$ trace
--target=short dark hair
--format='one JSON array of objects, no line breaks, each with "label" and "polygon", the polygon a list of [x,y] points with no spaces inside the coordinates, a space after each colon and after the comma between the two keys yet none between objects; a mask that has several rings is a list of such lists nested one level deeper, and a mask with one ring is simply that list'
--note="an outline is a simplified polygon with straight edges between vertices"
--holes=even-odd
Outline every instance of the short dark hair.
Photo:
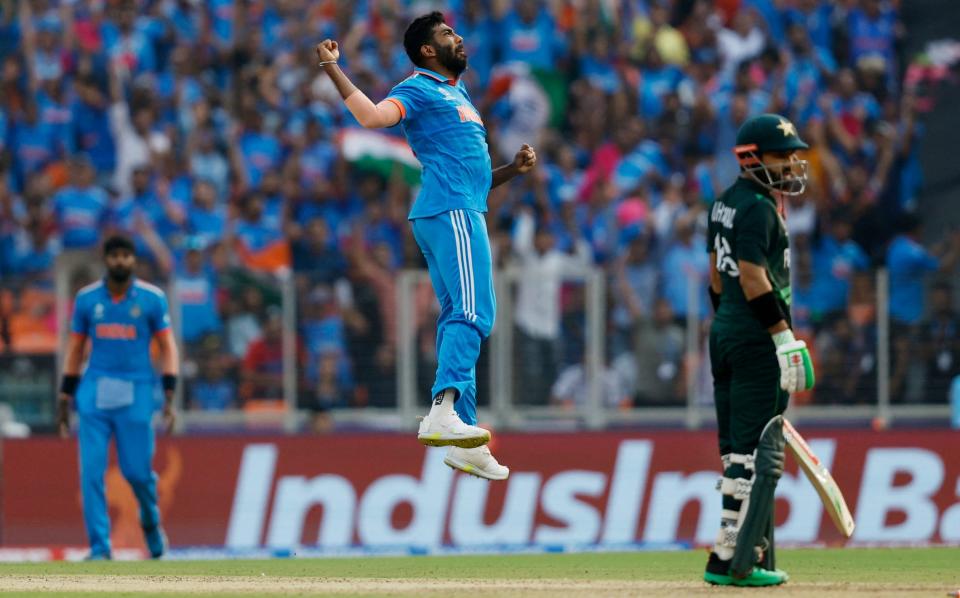
[{"label": "short dark hair", "polygon": [[436,27],[444,22],[444,17],[442,13],[438,11],[434,11],[414,19],[407,28],[404,35],[404,47],[407,54],[411,61],[417,66],[421,66],[422,57],[420,50],[423,45],[429,44],[432,40],[433,34]]},{"label": "short dark hair", "polygon": [[115,234],[105,240],[103,246],[103,255],[106,256],[114,251],[123,249],[135,254],[135,246],[132,240],[128,236],[120,234]]}]

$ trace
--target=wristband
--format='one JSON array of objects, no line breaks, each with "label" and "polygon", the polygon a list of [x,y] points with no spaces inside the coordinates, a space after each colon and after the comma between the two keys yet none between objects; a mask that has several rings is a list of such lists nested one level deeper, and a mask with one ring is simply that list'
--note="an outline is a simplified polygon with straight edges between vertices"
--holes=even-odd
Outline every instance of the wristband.
[{"label": "wristband", "polygon": [[715,312],[719,309],[720,304],[721,296],[712,289],[712,287],[708,287],[708,291],[710,298],[712,304]]},{"label": "wristband", "polygon": [[173,374],[164,374],[162,377],[162,387],[165,392],[171,392],[175,391],[177,383],[177,376]]},{"label": "wristband", "polygon": [[337,62],[336,60],[332,60],[330,61],[322,61],[318,63],[318,66],[322,66],[332,64],[337,64]]},{"label": "wristband", "polygon": [[771,291],[747,301],[754,315],[765,329],[772,327],[782,320],[788,320],[783,311],[773,292]]},{"label": "wristband", "polygon": [[782,345],[790,343],[795,342],[795,337],[792,331],[793,330],[787,329],[772,335],[772,339],[776,347],[780,347]]},{"label": "wristband", "polygon": [[61,383],[60,392],[73,397],[76,393],[77,388],[80,380],[80,375],[70,375],[64,374]]}]

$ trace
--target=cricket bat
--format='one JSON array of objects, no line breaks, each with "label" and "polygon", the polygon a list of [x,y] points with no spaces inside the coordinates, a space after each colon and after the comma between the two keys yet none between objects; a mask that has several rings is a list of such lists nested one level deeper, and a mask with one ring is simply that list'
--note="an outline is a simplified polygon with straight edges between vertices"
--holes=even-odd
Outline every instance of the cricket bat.
[{"label": "cricket bat", "polygon": [[847,538],[851,537],[855,528],[854,519],[838,486],[829,471],[812,451],[803,438],[795,429],[789,421],[784,418],[783,431],[787,447],[819,495],[829,516],[839,531]]}]

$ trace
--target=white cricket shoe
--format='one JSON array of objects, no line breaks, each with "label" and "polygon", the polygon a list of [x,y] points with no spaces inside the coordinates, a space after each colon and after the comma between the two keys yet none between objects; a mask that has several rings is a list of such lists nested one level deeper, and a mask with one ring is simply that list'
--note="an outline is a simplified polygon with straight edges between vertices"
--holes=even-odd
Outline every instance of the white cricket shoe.
[{"label": "white cricket shoe", "polygon": [[422,444],[429,446],[452,446],[464,448],[474,448],[486,444],[491,438],[490,432],[484,429],[464,423],[454,411],[447,414],[434,414],[423,417],[420,423],[418,434],[418,441]]},{"label": "white cricket shoe", "polygon": [[482,446],[468,449],[456,447],[451,447],[444,459],[444,463],[453,468],[474,476],[495,481],[507,479],[510,472],[509,468],[499,464],[492,454],[488,446]]}]

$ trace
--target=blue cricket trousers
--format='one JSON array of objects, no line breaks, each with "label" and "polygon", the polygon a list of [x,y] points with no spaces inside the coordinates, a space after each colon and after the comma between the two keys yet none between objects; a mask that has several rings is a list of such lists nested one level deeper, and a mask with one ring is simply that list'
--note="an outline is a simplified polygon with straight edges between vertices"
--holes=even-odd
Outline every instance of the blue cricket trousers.
[{"label": "blue cricket trousers", "polygon": [[414,236],[426,260],[431,280],[440,305],[440,313],[437,324],[437,348],[438,364],[435,381],[431,392],[433,397],[447,388],[456,388],[460,397],[455,404],[455,410],[464,422],[473,425],[477,424],[476,363],[479,356],[481,341],[489,336],[495,319],[496,305],[492,275],[492,259],[484,215],[477,211],[464,209],[448,211],[431,217],[412,219]]},{"label": "blue cricket trousers", "polygon": [[84,375],[78,390],[76,400],[79,419],[78,427],[81,489],[84,521],[92,555],[107,555],[111,553],[110,528],[105,489],[105,477],[108,461],[108,449],[111,437],[115,438],[120,470],[131,487],[140,507],[140,519],[143,527],[158,526],[160,515],[157,503],[157,476],[152,470],[155,441],[152,424],[154,381],[135,382],[133,402],[129,405],[106,409],[97,406],[97,375]]}]

